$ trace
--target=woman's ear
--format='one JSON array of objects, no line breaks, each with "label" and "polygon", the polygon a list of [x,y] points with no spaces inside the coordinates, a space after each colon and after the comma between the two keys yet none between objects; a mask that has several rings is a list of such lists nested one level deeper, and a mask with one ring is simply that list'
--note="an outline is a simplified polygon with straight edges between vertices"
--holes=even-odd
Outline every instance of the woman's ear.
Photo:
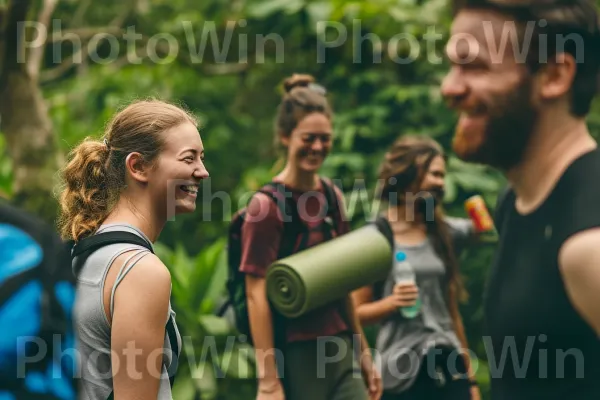
[{"label": "woman's ear", "polygon": [[147,183],[148,181],[149,166],[145,161],[140,153],[136,152],[131,152],[126,158],[125,163],[126,169],[131,177],[138,182]]},{"label": "woman's ear", "polygon": [[291,135],[287,135],[287,136],[283,134],[279,134],[280,141],[283,147],[284,146],[285,148],[289,147],[290,139]]}]

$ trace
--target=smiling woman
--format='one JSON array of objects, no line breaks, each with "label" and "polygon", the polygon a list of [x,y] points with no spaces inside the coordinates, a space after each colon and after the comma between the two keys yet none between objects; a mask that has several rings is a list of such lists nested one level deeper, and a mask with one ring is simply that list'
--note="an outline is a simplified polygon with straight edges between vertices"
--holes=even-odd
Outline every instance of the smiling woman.
[{"label": "smiling woman", "polygon": [[[74,316],[78,335],[82,385],[82,399],[137,398],[172,399],[168,372],[177,364],[173,356],[178,357],[176,348],[181,348],[181,341],[170,305],[171,282],[169,273],[165,266],[150,250],[170,215],[194,212],[199,182],[209,175],[203,163],[204,150],[194,117],[180,108],[164,102],[154,100],[134,102],[115,115],[109,124],[103,141],[87,139],[72,151],[70,160],[62,173],[65,187],[61,195],[62,216],[59,223],[63,237],[76,242],[99,233],[124,231],[138,236],[146,245],[113,243],[91,253],[78,271],[78,284]],[[169,320],[173,328],[167,335],[165,331]],[[136,356],[130,357],[131,345]]]},{"label": "smiling woman", "polygon": [[[349,226],[345,217],[342,192],[327,179],[319,175],[319,170],[332,148],[332,112],[324,88],[314,82],[314,77],[296,74],[285,80],[283,97],[276,118],[276,143],[281,146],[286,158],[285,166],[265,187],[250,200],[241,230],[241,245],[239,266],[246,296],[250,334],[255,348],[258,372],[258,387],[257,400],[297,400],[311,398],[338,400],[365,400],[378,398],[379,380],[349,296],[327,304],[298,318],[285,320],[276,311],[272,311],[266,294],[265,275],[268,268],[274,261],[348,233]],[[325,337],[336,343],[343,355],[330,363],[322,361],[321,339]],[[353,357],[352,346],[358,336],[363,356],[358,361]],[[285,359],[279,359],[277,353],[285,349]],[[321,374],[324,364],[328,364],[325,373]]]}]

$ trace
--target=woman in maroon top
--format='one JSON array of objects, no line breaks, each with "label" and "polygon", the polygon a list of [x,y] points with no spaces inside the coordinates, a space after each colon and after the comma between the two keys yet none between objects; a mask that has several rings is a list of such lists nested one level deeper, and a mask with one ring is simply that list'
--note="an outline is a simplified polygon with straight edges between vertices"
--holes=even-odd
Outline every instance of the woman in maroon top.
[{"label": "woman in maroon top", "polygon": [[[287,399],[349,400],[380,399],[381,389],[379,374],[374,368],[370,353],[349,296],[341,301],[326,305],[303,316],[286,321],[286,342],[283,354],[283,368],[286,384],[285,393],[276,367],[272,315],[266,295],[265,275],[268,266],[277,259],[283,227],[283,218],[278,205],[264,193],[256,193],[248,205],[246,221],[242,229],[242,257],[240,270],[245,273],[251,331],[255,348],[259,379],[257,399],[264,400]],[[295,75],[285,81],[285,93],[279,108],[276,123],[277,139],[286,151],[286,163],[284,169],[272,180],[282,184],[296,202],[299,217],[309,228],[307,247],[313,246],[327,240],[322,230],[317,228],[324,223],[320,216],[326,196],[318,171],[331,148],[333,131],[331,121],[332,113],[323,88],[315,84],[311,76]],[[344,217],[341,192],[335,187],[341,213],[337,213],[337,232],[330,230],[333,237],[348,232],[349,226]],[[361,350],[360,365],[353,358],[353,350]],[[360,340],[352,340],[355,333]]]}]

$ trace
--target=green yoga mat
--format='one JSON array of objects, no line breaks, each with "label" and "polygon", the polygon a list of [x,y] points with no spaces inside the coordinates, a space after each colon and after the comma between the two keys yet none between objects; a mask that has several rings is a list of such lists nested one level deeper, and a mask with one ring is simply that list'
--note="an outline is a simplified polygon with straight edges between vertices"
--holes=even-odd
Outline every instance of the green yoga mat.
[{"label": "green yoga mat", "polygon": [[392,249],[389,240],[373,225],[369,225],[275,262],[269,267],[266,277],[267,296],[276,309],[283,315],[289,318],[296,318],[323,305],[342,298],[355,289],[372,284],[387,277],[392,264]]}]

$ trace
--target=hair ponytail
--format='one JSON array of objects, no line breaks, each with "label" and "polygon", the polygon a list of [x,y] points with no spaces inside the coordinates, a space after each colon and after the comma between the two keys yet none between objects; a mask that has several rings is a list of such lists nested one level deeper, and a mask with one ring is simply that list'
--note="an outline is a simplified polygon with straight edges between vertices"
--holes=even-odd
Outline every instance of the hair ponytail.
[{"label": "hair ponytail", "polygon": [[110,196],[108,181],[107,165],[110,151],[104,143],[87,138],[71,152],[69,161],[62,173],[65,186],[60,199],[62,214],[59,222],[61,234],[64,238],[76,240],[86,236],[95,231],[108,214],[109,210]]},{"label": "hair ponytail", "polygon": [[197,127],[197,121],[192,115],[181,108],[169,103],[158,100],[145,100],[132,103],[116,114],[107,127],[104,143],[87,138],[71,152],[69,161],[62,172],[63,190],[60,196],[61,212],[59,223],[60,232],[64,239],[77,241],[94,233],[110,213],[126,184],[126,169],[125,162],[127,155],[133,152],[140,153],[144,161],[150,164],[154,162],[164,147],[164,137],[163,132],[184,123],[191,123]]}]

